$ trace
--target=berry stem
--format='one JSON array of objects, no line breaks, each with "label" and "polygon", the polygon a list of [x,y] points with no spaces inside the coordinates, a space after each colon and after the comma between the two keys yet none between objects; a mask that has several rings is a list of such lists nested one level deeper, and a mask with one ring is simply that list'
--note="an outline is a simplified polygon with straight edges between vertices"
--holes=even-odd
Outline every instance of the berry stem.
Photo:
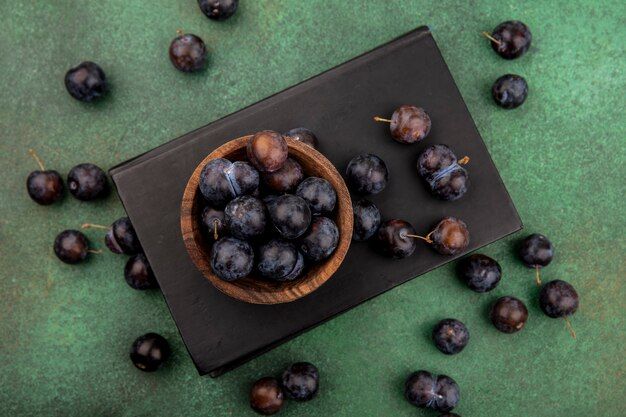
[{"label": "berry stem", "polygon": [[102,250],[100,250],[88,249],[87,252],[94,254],[101,254],[102,252]]},{"label": "berry stem", "polygon": [[456,162],[460,165],[464,165],[468,163],[469,163],[470,159],[468,156],[465,156]]},{"label": "berry stem", "polygon": [[213,236],[215,241],[219,240],[218,239],[218,233],[217,229],[219,221],[216,219],[214,219],[213,224],[214,225],[213,230]]},{"label": "berry stem", "polygon": [[29,149],[28,151],[30,155],[34,158],[36,162],[42,171],[46,170],[45,169],[43,162],[37,154],[33,149]]},{"label": "berry stem", "polygon": [[433,243],[432,239],[429,237],[431,236],[433,232],[430,232],[429,234],[424,237],[422,236],[410,234],[407,234],[404,236],[408,237],[415,238],[423,240],[428,243],[431,244]]},{"label": "berry stem", "polygon": [[182,30],[181,29],[177,29],[176,32],[177,35],[179,36],[183,36],[184,34]]},{"label": "berry stem", "polygon": [[387,119],[376,116],[374,116],[373,120],[377,122],[382,122],[389,123],[393,122],[389,119]]},{"label": "berry stem", "polygon": [[81,225],[81,228],[85,229],[89,228],[93,228],[107,230],[110,228],[107,226],[96,224],[89,223],[85,223]]},{"label": "berry stem", "polygon": [[482,33],[483,37],[484,36],[490,40],[491,41],[495,43],[499,46],[503,43],[502,42],[494,38],[488,32],[484,31]]},{"label": "berry stem", "polygon": [[542,285],[542,281],[540,277],[540,270],[539,266],[535,266],[536,273],[535,276],[535,281],[537,286],[539,287]]},{"label": "berry stem", "polygon": [[567,327],[573,339],[577,339],[575,330],[574,329],[569,319],[565,316],[564,319]]}]

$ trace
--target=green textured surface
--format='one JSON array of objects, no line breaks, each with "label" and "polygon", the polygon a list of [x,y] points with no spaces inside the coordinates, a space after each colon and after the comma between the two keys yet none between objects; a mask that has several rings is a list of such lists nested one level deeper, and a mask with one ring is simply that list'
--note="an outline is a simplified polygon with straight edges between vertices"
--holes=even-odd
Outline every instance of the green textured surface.
[{"label": "green textured surface", "polygon": [[[307,404],[289,403],[282,416],[396,416],[437,415],[413,408],[402,397],[403,378],[412,370],[425,369],[454,376],[463,391],[458,413],[464,416],[623,416],[625,395],[625,206],[624,46],[626,42],[626,13],[622,1],[487,2],[419,1],[243,1],[237,14],[227,22],[210,22],[200,12],[194,0],[176,1],[67,0],[48,2],[1,2],[0,115],[0,415],[127,416],[248,416],[247,389],[256,377],[276,373],[289,361],[303,359],[316,363],[322,373],[320,397]],[[100,203],[81,203],[68,196],[54,207],[40,207],[29,200],[23,183],[35,165],[26,152],[34,147],[49,166],[65,174],[74,164],[89,161],[107,168],[340,63],[422,24],[429,24],[525,224],[527,231],[489,246],[483,252],[498,259],[505,270],[502,284],[490,294],[480,295],[467,290],[455,277],[452,264],[427,274],[349,312],[218,379],[197,376],[160,293],[132,291],[121,276],[125,258],[106,252],[77,267],[62,264],[52,256],[52,242],[56,233],[87,221],[107,224],[124,213],[115,195]],[[523,233],[544,232],[556,244],[557,258],[544,272],[544,279],[562,278],[573,283],[581,294],[581,308],[572,321],[580,337],[571,339],[562,321],[544,317],[537,306],[533,275],[516,260],[511,248]],[[66,69],[87,58],[101,64],[110,79],[113,93],[103,102],[89,107],[74,100],[65,92],[62,80]],[[525,21],[534,33],[532,52],[516,61],[501,60],[478,33],[512,17]],[[185,75],[172,69],[166,49],[178,28],[201,35],[211,48],[210,68],[200,75]],[[159,373],[147,374],[135,370],[126,356],[133,338],[147,331],[158,331],[172,341],[174,357]],[[515,335],[499,334],[486,320],[487,305],[499,295],[515,295],[528,303],[531,316],[526,329]],[[473,338],[463,353],[450,358],[439,353],[427,338],[433,323],[448,315],[465,321]],[[522,74],[530,82],[530,97],[521,109],[506,111],[495,108],[488,93],[492,80],[507,72]],[[100,247],[102,234],[96,230],[86,233]]]}]

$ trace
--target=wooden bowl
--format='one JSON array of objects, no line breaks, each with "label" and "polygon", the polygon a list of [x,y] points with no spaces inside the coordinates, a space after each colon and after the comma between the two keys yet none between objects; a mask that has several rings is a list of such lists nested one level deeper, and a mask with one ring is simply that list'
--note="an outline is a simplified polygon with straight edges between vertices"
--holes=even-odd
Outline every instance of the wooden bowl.
[{"label": "wooden bowl", "polygon": [[289,156],[299,162],[304,170],[306,176],[315,176],[327,179],[337,192],[337,203],[332,218],[338,226],[340,236],[337,248],[329,258],[322,262],[308,266],[305,270],[305,274],[294,281],[278,283],[265,280],[256,275],[256,269],[247,277],[231,282],[224,281],[214,274],[210,265],[211,242],[202,233],[202,226],[199,221],[199,215],[203,205],[203,198],[199,190],[199,178],[202,169],[209,160],[222,157],[233,161],[246,159],[246,146],[250,135],[233,140],[221,146],[208,155],[197,167],[190,178],[185,189],[181,207],[181,227],[184,243],[193,262],[206,278],[220,291],[236,299],[255,304],[274,304],[291,302],[313,292],[331,277],[343,261],[351,242],[353,227],[353,215],[351,199],[344,180],[334,166],[320,153],[311,147],[293,139],[286,138],[289,150]]}]

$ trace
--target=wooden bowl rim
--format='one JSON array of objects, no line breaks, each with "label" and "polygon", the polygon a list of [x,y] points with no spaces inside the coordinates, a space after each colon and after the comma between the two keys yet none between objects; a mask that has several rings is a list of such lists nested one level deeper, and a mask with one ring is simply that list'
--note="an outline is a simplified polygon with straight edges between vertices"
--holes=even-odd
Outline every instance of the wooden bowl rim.
[{"label": "wooden bowl rim", "polygon": [[[197,196],[200,174],[206,163],[213,159],[226,156],[246,148],[250,134],[227,142],[215,149],[200,162],[190,177],[184,191],[181,207],[181,232],[186,249],[192,261],[205,278],[209,280],[216,289],[231,297],[245,302],[257,304],[276,304],[294,301],[313,292],[331,278],[344,260],[351,242],[353,230],[353,215],[351,198],[344,180],[333,164],[323,155],[315,149],[297,140],[286,137],[290,156],[298,160],[304,157],[313,161],[332,177],[337,194],[336,221],[340,234],[338,246],[331,256],[318,266],[308,270],[304,276],[294,281],[277,284],[270,287],[242,287],[237,281],[229,282],[222,280],[213,273],[210,264],[209,254],[198,242],[200,230],[198,223],[193,214],[194,203]],[[326,175],[325,179],[330,180]]]}]

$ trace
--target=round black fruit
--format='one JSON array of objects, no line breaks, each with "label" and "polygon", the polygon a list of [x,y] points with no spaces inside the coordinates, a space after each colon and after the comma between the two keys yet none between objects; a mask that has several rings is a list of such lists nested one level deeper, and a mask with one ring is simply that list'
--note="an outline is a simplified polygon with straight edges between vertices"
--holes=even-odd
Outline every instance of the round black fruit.
[{"label": "round black fruit", "polygon": [[300,183],[304,177],[304,172],[300,164],[292,158],[288,158],[284,163],[282,167],[276,171],[265,173],[262,174],[262,178],[265,185],[273,192],[281,193],[292,192]]},{"label": "round black fruit", "polygon": [[450,355],[459,353],[463,350],[469,341],[470,337],[469,331],[463,323],[455,319],[444,319],[437,323],[432,334],[433,340],[436,346],[442,353]]},{"label": "round black fruit", "polygon": [[492,86],[492,96],[497,105],[503,108],[508,109],[516,108],[522,105],[528,96],[528,85],[525,79],[519,75],[511,74],[506,74],[497,79]]},{"label": "round black fruit", "polygon": [[76,198],[83,201],[88,201],[104,197],[108,192],[108,184],[106,175],[104,171],[96,165],[89,163],[84,163],[75,166],[70,171],[68,175],[67,182],[70,193]]},{"label": "round black fruit", "polygon": [[207,205],[202,211],[201,220],[206,229],[208,236],[214,240],[218,240],[220,236],[222,236],[228,231],[225,220],[225,215],[224,211],[213,208]]},{"label": "round black fruit", "polygon": [[334,188],[332,186],[327,180],[317,177],[308,177],[297,186],[296,195],[304,199],[309,204],[312,214],[321,214],[333,212],[337,199],[337,195]]},{"label": "round black fruit", "polygon": [[232,16],[236,12],[238,5],[239,0],[198,0],[198,4],[202,12],[209,18],[215,20],[225,20]]},{"label": "round black fruit", "polygon": [[108,89],[106,78],[104,72],[100,66],[92,62],[86,61],[67,71],[65,78],[65,85],[68,92],[73,98],[83,102],[92,102],[104,96]]},{"label": "round black fruit", "polygon": [[54,251],[56,256],[65,263],[70,264],[75,264],[81,262],[87,258],[89,249],[89,242],[85,235],[79,231],[75,230],[65,230],[57,235],[54,242]]},{"label": "round black fruit", "polygon": [[503,59],[514,59],[519,57],[525,53],[530,47],[532,39],[532,35],[528,27],[522,21],[505,21],[497,26],[493,31],[491,35],[491,46]]},{"label": "round black fruit", "polygon": [[453,379],[445,375],[436,376],[426,371],[421,370],[413,373],[407,379],[405,383],[405,398],[412,404],[420,408],[429,408],[438,411],[450,411],[457,405],[460,399],[460,391],[458,386]]},{"label": "round black fruit", "polygon": [[548,238],[540,234],[531,234],[524,239],[521,243],[519,251],[520,258],[526,267],[531,268],[541,268],[547,266],[552,261],[554,254],[554,247]]},{"label": "round black fruit", "polygon": [[176,37],[171,43],[169,49],[169,56],[171,61],[175,68],[183,72],[196,72],[201,70],[205,67],[207,54],[206,45],[200,37],[192,34],[184,34]]},{"label": "round black fruit", "polygon": [[319,388],[319,374],[318,370],[313,364],[306,362],[299,362],[291,365],[283,372],[281,380],[284,391],[288,397],[297,401],[308,401],[315,397]]},{"label": "round black fruit", "polygon": [[305,200],[295,195],[286,194],[281,196],[267,200],[267,208],[274,227],[284,239],[294,239],[300,237],[306,232],[311,222],[312,215],[309,206]]},{"label": "round black fruit", "polygon": [[49,205],[59,200],[63,194],[64,187],[62,179],[59,173],[54,170],[38,170],[30,173],[27,179],[27,190],[29,195],[32,200],[41,205]]},{"label": "round black fruit", "polygon": [[448,146],[442,144],[438,144],[427,147],[418,157],[418,172],[428,186],[432,194],[441,199],[447,201],[457,200],[466,193],[469,183],[469,175],[466,169],[461,166],[456,156]]},{"label": "round black fruit", "polygon": [[284,134],[286,136],[304,143],[310,146],[315,149],[319,148],[318,147],[318,140],[315,134],[311,130],[304,128],[294,128]]},{"label": "round black fruit", "polygon": [[539,301],[540,307],[545,314],[552,318],[559,318],[568,316],[573,314],[577,311],[579,304],[579,297],[577,292],[571,284],[561,280],[553,280],[542,286],[539,297]]},{"label": "round black fruit", "polygon": [[334,252],[338,244],[339,238],[339,231],[335,223],[330,218],[320,216],[314,218],[311,223],[309,231],[302,237],[300,244],[300,249],[305,256],[310,260],[316,262],[326,259]]},{"label": "round black fruit", "polygon": [[411,144],[424,140],[429,133],[431,128],[431,120],[429,116],[423,108],[410,105],[402,105],[393,112],[390,125],[390,131],[393,139],[400,143],[407,144]]},{"label": "round black fruit", "polygon": [[143,254],[138,254],[129,258],[125,266],[124,273],[125,279],[128,285],[134,289],[139,290],[158,288],[158,284],[151,267],[145,255]]},{"label": "round black fruit", "polygon": [[481,293],[487,292],[493,290],[501,280],[502,272],[501,268],[498,262],[488,256],[481,254],[473,254],[463,259],[459,264],[459,275],[471,290]]},{"label": "round black fruit", "polygon": [[377,232],[381,222],[381,215],[379,210],[375,204],[368,200],[364,199],[361,199],[353,204],[354,222],[353,234],[352,239],[356,241],[363,241],[368,239],[374,235]]},{"label": "round black fruit", "polygon": [[266,223],[266,211],[265,206],[261,200],[252,196],[245,195],[236,198],[228,203],[224,211],[226,225],[230,233],[234,236],[240,239],[249,239],[261,235],[265,231]]},{"label": "round black fruit", "polygon": [[123,253],[129,255],[137,254],[141,252],[142,248],[134,228],[129,218],[127,217],[121,217],[114,222],[105,236],[105,245],[113,252],[119,254]]},{"label": "round black fruit", "polygon": [[217,241],[213,246],[211,252],[211,266],[214,273],[220,278],[225,281],[233,281],[247,276],[252,270],[254,263],[254,253],[250,244],[245,241],[237,239],[233,237],[226,237]]},{"label": "round black fruit", "polygon": [[355,192],[362,194],[376,194],[382,191],[387,185],[389,175],[386,165],[382,159],[375,155],[371,154],[362,154],[354,157],[349,163],[346,170],[346,175],[348,183]]},{"label": "round black fruit", "polygon": [[262,415],[272,415],[280,411],[284,401],[284,397],[282,389],[278,380],[272,377],[265,377],[256,381],[253,385],[250,392],[250,407],[256,412]]},{"label": "round black fruit", "polygon": [[261,172],[273,172],[279,170],[288,158],[288,146],[286,141],[280,133],[270,130],[266,130],[255,133],[248,141],[246,151],[248,158],[253,165]]},{"label": "round black fruit", "polygon": [[252,194],[258,189],[259,183],[259,173],[248,162],[240,161],[232,162],[223,158],[217,158],[208,162],[203,168],[200,174],[199,185],[200,192],[213,207],[222,208],[232,199],[239,196]]},{"label": "round black fruit", "polygon": [[493,305],[490,312],[490,318],[496,329],[504,333],[514,333],[520,331],[524,326],[528,318],[528,311],[524,303],[515,297],[506,296],[498,299]]},{"label": "round black fruit", "polygon": [[432,240],[432,244],[434,249],[441,254],[446,255],[454,255],[459,253],[466,249],[470,241],[469,231],[466,225],[462,220],[452,217],[446,217],[440,221],[429,235]]},{"label": "round black fruit", "polygon": [[398,259],[404,258],[411,255],[414,251],[416,247],[415,239],[406,235],[415,235],[415,230],[411,224],[403,220],[396,219],[392,219],[381,224],[378,230],[377,237],[377,243],[380,250],[385,254],[393,258]]},{"label": "round black fruit", "polygon": [[170,355],[170,348],[166,339],[160,335],[155,333],[148,333],[135,340],[131,348],[130,354],[130,358],[136,368],[146,372],[153,372],[160,368]]},{"label": "round black fruit", "polygon": [[261,246],[258,251],[258,262],[257,267],[261,275],[265,278],[277,281],[291,281],[297,278],[301,273],[304,267],[304,259],[302,255],[292,243],[278,239],[274,239]]}]

